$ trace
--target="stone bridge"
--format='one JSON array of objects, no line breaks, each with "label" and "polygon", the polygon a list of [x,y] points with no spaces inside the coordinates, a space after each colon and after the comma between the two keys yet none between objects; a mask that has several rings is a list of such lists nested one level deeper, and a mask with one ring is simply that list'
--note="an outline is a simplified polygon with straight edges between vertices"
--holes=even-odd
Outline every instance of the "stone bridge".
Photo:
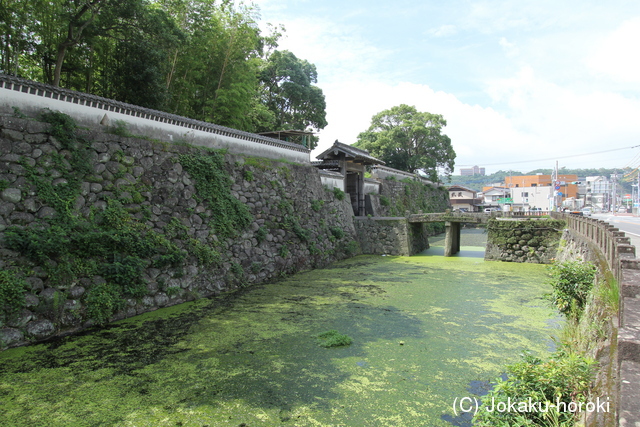
[{"label": "stone bridge", "polygon": [[445,222],[446,233],[445,238],[444,256],[447,257],[454,255],[460,251],[460,232],[462,223],[473,223],[478,224],[483,223],[487,223],[489,219],[502,215],[498,212],[489,214],[487,213],[478,213],[446,212],[444,213],[433,213],[409,215],[406,220],[410,223]]}]

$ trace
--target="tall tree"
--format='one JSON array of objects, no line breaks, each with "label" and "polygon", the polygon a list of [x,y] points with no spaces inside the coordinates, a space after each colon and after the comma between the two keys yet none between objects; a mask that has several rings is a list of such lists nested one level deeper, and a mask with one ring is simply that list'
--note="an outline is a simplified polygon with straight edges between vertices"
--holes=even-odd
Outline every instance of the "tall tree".
[{"label": "tall tree", "polygon": [[172,13],[187,36],[185,43],[171,55],[171,66],[167,78],[167,87],[170,88],[171,96],[168,106],[171,112],[243,130],[254,130],[254,121],[263,116],[250,114],[256,105],[255,99],[258,88],[258,74],[263,41],[254,17],[254,12],[252,8],[234,6],[232,2],[223,2],[219,4],[209,0],[195,0],[186,5],[180,0],[167,3],[166,7]]},{"label": "tall tree", "polygon": [[436,181],[438,177],[438,169],[442,169],[443,174],[447,176],[452,173],[456,155],[452,147],[450,138],[441,131],[446,126],[446,122],[441,115],[432,114],[427,112],[418,112],[415,107],[402,104],[374,115],[371,124],[368,130],[359,134],[358,139],[354,146],[367,150],[374,156],[384,161],[388,166],[409,172],[423,171],[432,181]]},{"label": "tall tree", "polygon": [[307,61],[299,59],[292,52],[276,50],[269,55],[260,76],[262,87],[263,102],[275,116],[275,128],[263,130],[321,130],[327,125],[326,116],[326,104],[324,95],[321,89],[314,85],[317,81],[317,71],[315,66]]}]

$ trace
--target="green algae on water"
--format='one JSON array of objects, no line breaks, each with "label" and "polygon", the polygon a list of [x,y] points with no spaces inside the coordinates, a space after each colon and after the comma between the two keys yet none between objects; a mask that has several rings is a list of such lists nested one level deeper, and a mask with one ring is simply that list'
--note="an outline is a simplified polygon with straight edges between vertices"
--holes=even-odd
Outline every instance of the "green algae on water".
[{"label": "green algae on water", "polygon": [[[540,297],[549,290],[544,283],[544,266],[506,263],[484,262],[475,248],[462,247],[463,256],[443,258],[436,249],[414,257],[359,256],[324,269],[295,275],[285,280],[209,300],[202,300],[128,319],[91,332],[32,347],[13,349],[0,353],[0,418],[15,426],[242,426],[448,426],[454,399],[470,395],[468,384],[495,380],[505,365],[516,361],[523,349],[539,355],[546,352],[555,313]],[[318,346],[319,331],[336,330],[354,339],[352,345],[327,349]]]}]

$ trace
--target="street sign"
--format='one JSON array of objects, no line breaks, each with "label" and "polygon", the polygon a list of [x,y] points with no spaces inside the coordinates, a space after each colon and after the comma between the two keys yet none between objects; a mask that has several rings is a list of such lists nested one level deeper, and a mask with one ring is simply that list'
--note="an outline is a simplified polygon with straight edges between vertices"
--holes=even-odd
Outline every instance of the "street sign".
[{"label": "street sign", "polygon": [[511,198],[500,198],[496,201],[500,204],[509,204],[513,203],[513,199]]}]

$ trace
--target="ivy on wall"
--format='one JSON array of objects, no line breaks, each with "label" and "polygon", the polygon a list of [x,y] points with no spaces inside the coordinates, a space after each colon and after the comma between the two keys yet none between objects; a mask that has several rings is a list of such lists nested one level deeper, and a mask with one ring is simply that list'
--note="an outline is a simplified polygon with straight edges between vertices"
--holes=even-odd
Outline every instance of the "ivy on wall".
[{"label": "ivy on wall", "polygon": [[[179,161],[187,172],[195,179],[196,193],[195,197],[208,205],[212,212],[212,222],[215,233],[224,238],[233,236],[239,231],[247,227],[252,222],[252,217],[246,205],[242,203],[232,195],[230,190],[232,181],[224,166],[224,156],[219,152],[213,151],[196,154],[184,154],[179,156]],[[247,179],[247,173],[243,178]],[[250,178],[253,180],[253,173]]]}]

